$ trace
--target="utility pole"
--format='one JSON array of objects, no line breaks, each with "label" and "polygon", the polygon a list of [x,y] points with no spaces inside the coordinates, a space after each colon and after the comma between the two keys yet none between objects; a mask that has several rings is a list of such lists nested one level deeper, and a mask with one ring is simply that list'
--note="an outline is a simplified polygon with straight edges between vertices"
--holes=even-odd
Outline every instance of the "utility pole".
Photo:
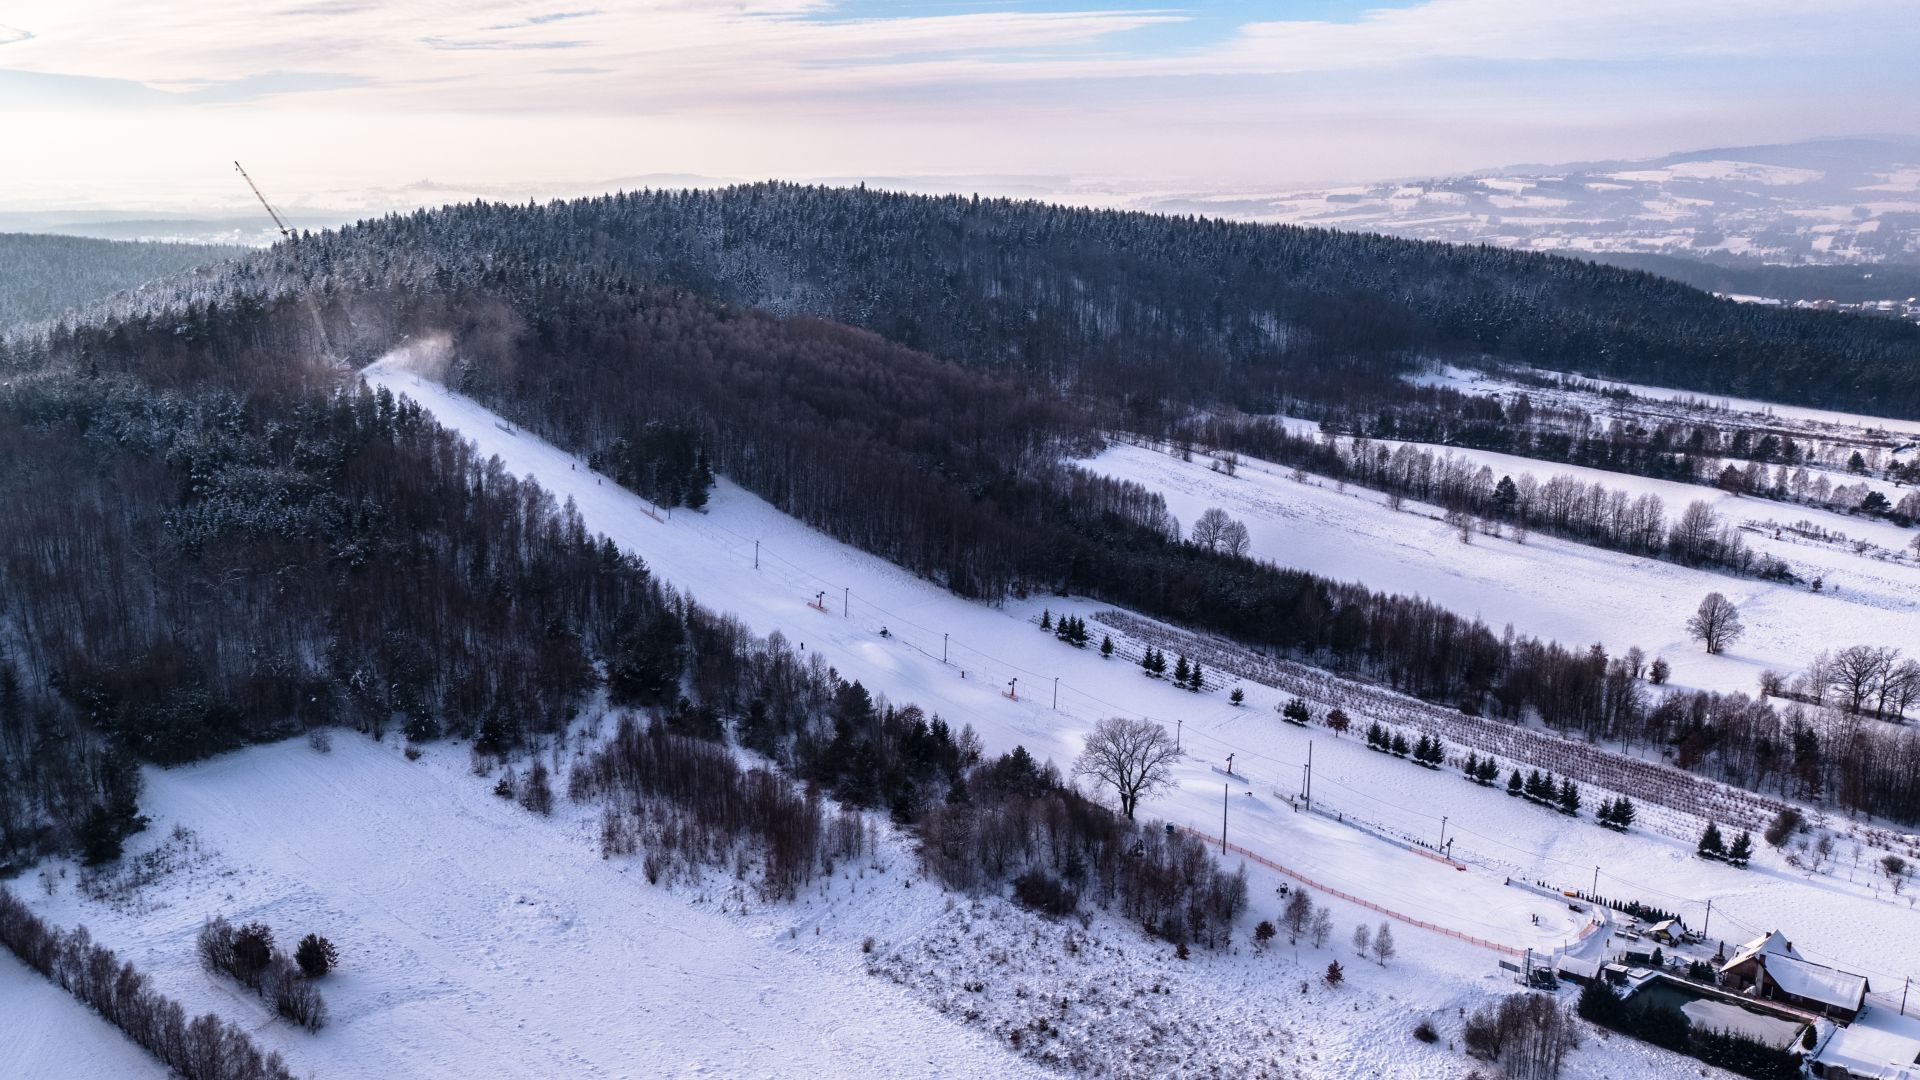
[{"label": "utility pole", "polygon": [[1702,936],[1705,936],[1710,925],[1711,913],[1713,903],[1710,898],[1706,903],[1706,916],[1701,931]]},{"label": "utility pole", "polygon": [[1058,676],[1053,677],[1053,701],[1052,706],[1057,712],[1058,706],[1059,684],[1060,680]]},{"label": "utility pole", "polygon": [[1900,1009],[1900,1015],[1904,1017],[1908,993],[1912,979],[1908,975],[1903,983],[1903,991]]},{"label": "utility pole", "polygon": [[1446,828],[1449,816],[1443,815],[1441,820],[1440,839],[1438,850],[1444,851],[1446,844]]},{"label": "utility pole", "polygon": [[1226,852],[1226,842],[1228,808],[1230,804],[1230,785],[1223,783],[1223,819],[1221,843],[1221,851],[1224,856]]},{"label": "utility pole", "polygon": [[1310,738],[1308,749],[1308,757],[1305,769],[1305,781],[1304,800],[1309,809],[1311,805],[1311,772],[1312,762],[1313,742]]},{"label": "utility pole", "polygon": [[843,618],[848,617],[850,609],[850,586],[843,587]]},{"label": "utility pole", "polygon": [[949,633],[943,632],[943,664],[948,662],[948,645]]},{"label": "utility pole", "polygon": [[1184,719],[1180,718],[1176,718],[1176,753],[1179,753],[1181,749],[1181,734],[1183,730]]},{"label": "utility pole", "polygon": [[1594,872],[1593,885],[1589,897],[1597,902],[1598,894],[1598,888],[1597,884],[1600,871],[1600,866],[1596,865]]},{"label": "utility pole", "polygon": [[757,571],[760,568],[759,555],[761,543],[758,539],[755,540],[754,561],[754,567]]}]

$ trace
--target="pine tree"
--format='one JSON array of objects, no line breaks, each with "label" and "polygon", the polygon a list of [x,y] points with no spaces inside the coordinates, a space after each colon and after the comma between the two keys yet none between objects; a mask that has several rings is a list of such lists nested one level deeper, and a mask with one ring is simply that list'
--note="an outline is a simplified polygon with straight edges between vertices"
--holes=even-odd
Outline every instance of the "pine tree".
[{"label": "pine tree", "polygon": [[1578,789],[1570,778],[1562,781],[1559,792],[1558,801],[1561,812],[1570,816],[1577,816],[1581,807],[1581,800]]},{"label": "pine tree", "polygon": [[1040,628],[1044,631],[1049,631],[1053,629],[1053,621],[1051,616],[1050,609],[1043,609],[1043,615],[1040,624]]},{"label": "pine tree", "polygon": [[1470,751],[1469,756],[1463,766],[1463,778],[1471,782],[1477,781],[1480,763],[1477,753]]},{"label": "pine tree", "polygon": [[1344,981],[1344,973],[1338,961],[1333,959],[1329,964],[1323,977],[1328,986],[1336,988]]},{"label": "pine tree", "polygon": [[1519,771],[1515,769],[1508,780],[1507,793],[1513,797],[1518,797],[1523,793],[1524,782]]},{"label": "pine tree", "polygon": [[1731,865],[1741,868],[1746,867],[1752,855],[1753,847],[1752,839],[1749,832],[1743,830],[1733,841],[1726,854],[1726,861]]},{"label": "pine tree", "polygon": [[309,933],[297,945],[294,958],[303,973],[309,978],[318,978],[326,975],[337,965],[338,959],[337,951],[331,942],[317,934]]},{"label": "pine tree", "polygon": [[1621,831],[1625,831],[1631,827],[1636,815],[1635,806],[1624,795],[1617,801],[1614,814],[1614,824]]},{"label": "pine tree", "polygon": [[1188,687],[1191,691],[1197,693],[1204,690],[1204,678],[1201,666],[1196,660],[1192,666],[1189,674]]},{"label": "pine tree", "polygon": [[1481,764],[1476,774],[1476,781],[1482,786],[1491,786],[1497,778],[1498,772],[1498,767],[1492,756],[1482,760]]},{"label": "pine tree", "polygon": [[1149,677],[1155,677],[1154,652],[1152,646],[1147,646],[1143,652],[1141,661],[1141,665],[1144,673]]},{"label": "pine tree", "polygon": [[1267,920],[1261,920],[1254,929],[1254,939],[1256,947],[1263,950],[1271,943],[1277,932],[1272,922]]},{"label": "pine tree", "polygon": [[1712,859],[1722,859],[1725,854],[1724,840],[1716,824],[1709,822],[1704,831],[1697,847],[1697,853],[1700,857]]},{"label": "pine tree", "polygon": [[1395,732],[1392,737],[1390,747],[1391,751],[1395,756],[1404,758],[1408,755],[1410,748],[1402,733]]},{"label": "pine tree", "polygon": [[1100,653],[1103,659],[1110,659],[1114,652],[1114,646],[1109,635],[1104,635],[1100,649]]},{"label": "pine tree", "polygon": [[1188,682],[1190,671],[1189,662],[1184,654],[1179,654],[1173,673],[1175,685],[1184,688]]},{"label": "pine tree", "polygon": [[698,511],[705,507],[709,500],[709,492],[715,481],[713,472],[703,450],[696,453],[694,469],[685,497],[685,506]]},{"label": "pine tree", "polygon": [[1230,701],[1233,706],[1238,707],[1244,705],[1245,695],[1244,690],[1239,687],[1235,687],[1230,694]]}]

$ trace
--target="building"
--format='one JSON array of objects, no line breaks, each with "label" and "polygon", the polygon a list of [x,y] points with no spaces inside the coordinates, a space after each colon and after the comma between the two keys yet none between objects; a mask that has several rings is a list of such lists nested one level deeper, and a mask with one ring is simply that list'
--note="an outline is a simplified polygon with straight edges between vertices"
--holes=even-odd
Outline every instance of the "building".
[{"label": "building", "polygon": [[1649,937],[1666,946],[1673,946],[1683,943],[1688,936],[1688,930],[1678,918],[1662,920],[1653,924],[1647,932]]},{"label": "building", "polygon": [[1719,978],[1721,985],[1758,998],[1778,1002],[1848,1024],[1858,1017],[1870,987],[1865,977],[1807,961],[1778,930],[1742,945],[1720,969]]},{"label": "building", "polygon": [[1811,1058],[1810,1072],[1823,1080],[1920,1080],[1920,1017],[1907,1017],[1883,1008],[1870,1007],[1856,1023],[1835,1029]]}]

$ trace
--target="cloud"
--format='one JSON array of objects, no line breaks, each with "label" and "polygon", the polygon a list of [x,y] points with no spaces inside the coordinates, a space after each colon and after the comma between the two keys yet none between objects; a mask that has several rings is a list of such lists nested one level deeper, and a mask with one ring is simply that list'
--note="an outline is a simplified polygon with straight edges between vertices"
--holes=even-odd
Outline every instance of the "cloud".
[{"label": "cloud", "polygon": [[522,41],[492,38],[454,38],[432,36],[419,39],[431,48],[442,50],[522,50],[574,49],[587,47],[589,42],[577,40],[556,40]]},{"label": "cloud", "polygon": [[577,11],[559,12],[528,16],[518,21],[493,25],[483,28],[490,31],[506,30],[543,25],[566,20],[584,18],[601,14],[600,8]]},{"label": "cloud", "polygon": [[[540,150],[506,160],[474,158],[493,177],[532,168],[603,175],[664,169],[733,175],[1033,171],[1147,175],[1276,174],[1316,179],[1581,156],[1612,157],[1736,139],[1755,142],[1856,127],[1920,130],[1920,24],[1909,0],[1717,0],[1406,0],[1333,18],[1275,17],[1294,3],[1127,0],[1020,0],[520,0],[292,0],[263,19],[249,0],[8,0],[8,23],[34,27],[33,37],[0,37],[9,69],[34,74],[35,113],[21,123],[65,154],[70,129],[140,135],[109,98],[171,106],[182,116],[179,147],[192,145],[195,124],[261,144],[299,119],[345,135],[320,163],[329,170],[442,169],[434,161],[481,153],[500,131]],[[92,110],[83,126],[53,115],[61,105]],[[355,130],[378,131],[386,146],[353,137]]]}]

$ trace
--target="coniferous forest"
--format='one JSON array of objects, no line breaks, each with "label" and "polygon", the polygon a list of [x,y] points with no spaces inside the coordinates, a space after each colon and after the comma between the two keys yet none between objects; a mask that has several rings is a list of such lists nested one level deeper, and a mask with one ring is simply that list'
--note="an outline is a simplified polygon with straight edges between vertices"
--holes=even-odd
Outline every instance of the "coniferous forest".
[{"label": "coniferous forest", "polygon": [[[1700,749],[1689,765],[1753,787],[1781,783],[1786,758],[1812,762],[1794,783],[1896,821],[1920,820],[1920,740],[1905,730],[1817,748],[1768,704],[1713,697],[1652,708],[1597,650],[1513,637],[1437,606],[1187,543],[1158,495],[1063,463],[1116,431],[1159,436],[1205,405],[1406,397],[1397,376],[1422,357],[1475,355],[1817,403],[1920,412],[1914,327],[1738,306],[1648,276],[1544,257],[1289,229],[865,192],[760,185],[714,193],[646,193],[539,207],[469,206],[392,218],[284,245],[154,297],[4,345],[0,402],[0,647],[0,859],[76,847],[104,858],[138,822],[136,761],[177,762],[326,723],[425,740],[454,731],[503,747],[561,722],[601,677],[615,700],[661,706],[680,737],[735,736],[857,806],[885,806],[946,836],[954,790],[977,768],[925,719],[856,696],[829,671],[774,678],[780,651],[677,595],[530,484],[503,474],[405,404],[358,389],[352,370],[400,342],[444,333],[452,344],[448,382],[667,506],[698,506],[720,473],[791,515],[971,598],[1076,592],[1507,720],[1538,713],[1564,729],[1685,735]],[[1038,815],[1088,847],[1071,865],[1101,867],[1112,839],[1042,770],[1015,763],[986,783],[966,828]],[[1203,902],[1139,912],[1182,941],[1233,908],[1230,886],[1189,881]],[[940,872],[975,881],[981,868],[963,860]]]}]

